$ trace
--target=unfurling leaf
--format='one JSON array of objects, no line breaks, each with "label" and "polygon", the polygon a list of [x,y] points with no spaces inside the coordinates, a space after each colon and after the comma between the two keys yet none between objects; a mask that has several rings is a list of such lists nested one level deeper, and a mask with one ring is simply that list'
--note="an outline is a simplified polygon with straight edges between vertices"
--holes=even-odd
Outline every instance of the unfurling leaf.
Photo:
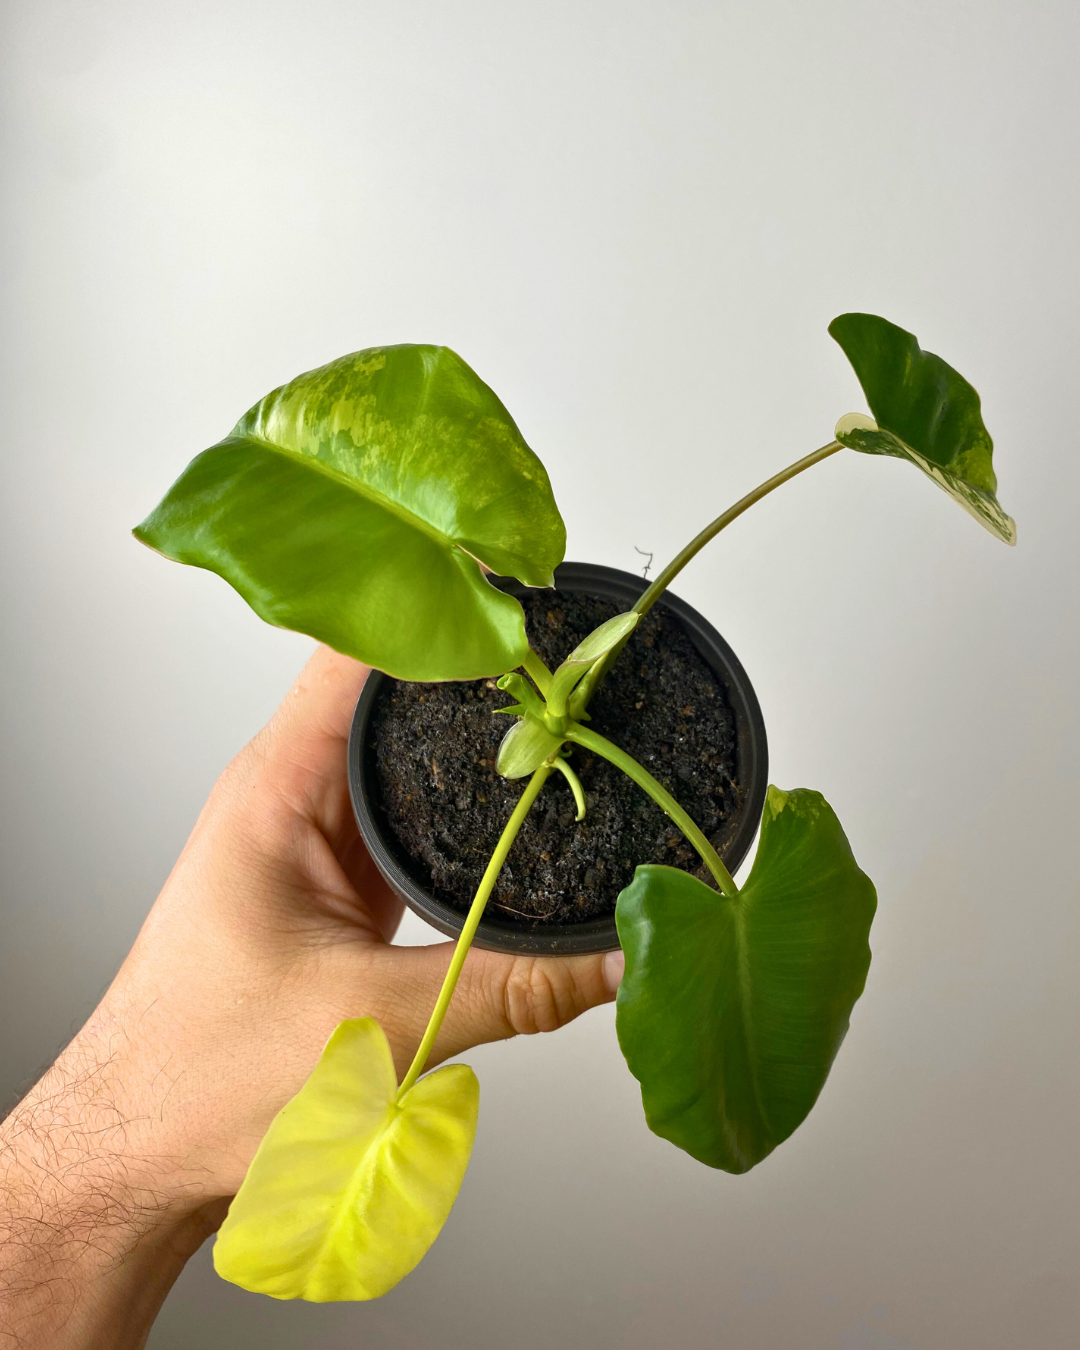
[{"label": "unfurling leaf", "polygon": [[615,647],[635,629],[641,616],[631,611],[613,617],[593,630],[570,654],[555,672],[546,697],[549,707],[560,716],[564,713],[569,696],[591,666]]},{"label": "unfurling leaf", "polygon": [[478,1083],[470,1067],[454,1064],[424,1076],[396,1103],[397,1082],[389,1045],[377,1021],[368,1017],[339,1024],[303,1089],[276,1115],[219,1232],[212,1257],[219,1276],[244,1288],[280,1299],[299,1298],[315,1302],[374,1299],[387,1292],[417,1265],[440,1232],[457,1195],[473,1148],[478,1106]]},{"label": "unfurling leaf", "polygon": [[517,672],[511,672],[501,676],[496,686],[520,701],[516,705],[492,710],[497,713],[510,713],[523,714],[527,712],[538,718],[542,718],[546,710],[544,701],[525,677]]},{"label": "unfurling leaf", "polygon": [[565,660],[564,664],[583,664],[588,666],[606,654],[634,630],[640,620],[640,615],[631,610],[614,616],[600,625],[584,638]]},{"label": "unfurling leaf", "polygon": [[511,726],[501,741],[496,760],[496,772],[510,780],[518,779],[530,775],[558,750],[563,742],[562,738],[552,733],[540,722],[529,716]]},{"label": "unfurling leaf", "polygon": [[942,358],[921,349],[914,335],[876,315],[853,313],[837,317],[828,328],[851,362],[873,414],[873,421],[860,414],[849,414],[838,422],[834,436],[843,444],[860,452],[905,458],[919,467],[993,534],[1010,545],[1016,542],[1016,523],[1004,512],[996,497],[997,480],[992,465],[992,441],[982,421],[979,393]]},{"label": "unfurling leaf", "polygon": [[486,581],[478,562],[532,586],[548,586],[565,548],[565,532],[545,470],[492,390],[455,354],[444,346],[404,345],[363,350],[305,374],[268,395],[244,416],[228,437],[195,459],[135,534],[141,540],[172,559],[206,568],[223,576],[263,619],[282,627],[296,629],[399,678],[418,681],[481,678],[517,667],[528,651],[521,604]]},{"label": "unfurling leaf", "polygon": [[652,1130],[710,1166],[736,1173],[746,1172],[792,1133],[811,1110],[848,1028],[850,1010],[862,992],[870,961],[868,936],[877,901],[873,884],[857,865],[837,818],[820,794],[807,790],[782,791],[769,787],[758,850],[749,878],[737,898],[727,898],[681,870],[643,865],[617,901],[616,920],[627,968],[617,998],[617,1032],[630,1070],[640,1082],[647,1121]]}]

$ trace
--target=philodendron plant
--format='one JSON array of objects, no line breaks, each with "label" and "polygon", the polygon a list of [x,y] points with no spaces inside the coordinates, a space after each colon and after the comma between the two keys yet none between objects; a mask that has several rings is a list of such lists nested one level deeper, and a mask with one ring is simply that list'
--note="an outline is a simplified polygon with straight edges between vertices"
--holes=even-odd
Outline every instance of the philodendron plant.
[{"label": "philodendron plant", "polygon": [[398,1084],[386,1036],[370,1017],[337,1027],[306,1084],[275,1118],[219,1233],[213,1257],[219,1274],[252,1291],[318,1301],[376,1298],[419,1263],[449,1214],[467,1167],[477,1121],[478,1083],[470,1067],[456,1064],[422,1075],[488,898],[523,821],[553,774],[567,781],[582,819],[587,804],[571,760],[578,746],[617,765],[667,813],[702,859],[714,885],[672,867],[643,864],[617,899],[616,925],[627,963],[615,1013],[619,1044],[640,1088],[649,1128],[709,1166],[740,1174],[760,1162],[804,1121],[823,1086],[867,977],[876,896],[828,802],[816,791],[768,789],[751,873],[739,888],[712,843],[662,785],[628,754],[589,726],[589,701],[643,615],[705,544],[763,496],[843,448],[909,460],[1005,543],[1015,542],[1015,525],[998,504],[991,446],[974,387],[907,332],[873,314],[837,317],[829,329],[855,369],[873,416],[852,412],[836,423],[835,438],[774,476],[715,519],[663,569],[630,611],[601,624],[553,672],[530,646],[520,602],[489,583],[484,570],[547,587],[564,553],[565,531],[545,470],[494,393],[450,349],[419,344],[368,349],[301,376],[262,399],[225,439],[196,458],[135,534],[170,558],[217,571],[266,621],[310,635],[403,681],[493,679],[513,700],[496,767],[506,778],[527,780],[479,883],[426,1032],[403,1082]]}]

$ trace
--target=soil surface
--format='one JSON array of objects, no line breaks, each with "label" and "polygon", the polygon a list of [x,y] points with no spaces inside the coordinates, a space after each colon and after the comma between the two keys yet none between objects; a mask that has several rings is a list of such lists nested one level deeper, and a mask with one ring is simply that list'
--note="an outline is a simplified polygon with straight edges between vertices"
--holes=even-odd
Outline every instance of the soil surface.
[{"label": "soil surface", "polygon": [[[426,684],[386,679],[379,692],[371,723],[374,805],[398,843],[399,859],[430,894],[464,912],[526,780],[504,781],[493,769],[500,740],[514,720],[491,713],[513,701],[491,681]],[[679,867],[708,881],[708,873],[679,831],[645,793],[608,762],[576,746],[570,759],[586,793],[587,815],[578,824],[570,787],[560,775],[550,779],[521,829],[488,906],[488,914],[531,926],[574,923],[610,914],[638,864],[649,862]],[[674,616],[655,608],[644,618],[590,706],[591,726],[630,753],[670,791],[722,854],[734,832],[736,812],[743,795],[736,777],[735,720],[718,680]],[[522,598],[530,641],[552,669],[594,628],[620,610],[614,603],[576,592],[543,590]]]}]

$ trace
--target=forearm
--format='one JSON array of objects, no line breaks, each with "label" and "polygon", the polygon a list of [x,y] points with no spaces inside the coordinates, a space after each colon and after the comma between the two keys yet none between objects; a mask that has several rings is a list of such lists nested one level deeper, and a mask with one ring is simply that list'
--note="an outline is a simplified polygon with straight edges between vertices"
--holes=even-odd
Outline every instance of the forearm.
[{"label": "forearm", "polygon": [[0,1350],[107,1350],[135,1350],[143,1345],[158,1309],[186,1261],[220,1222],[219,1206],[191,1207],[171,1183],[168,1160],[144,1157],[145,1123],[130,1119],[118,1090],[123,1069],[97,1047],[77,1040],[0,1126]]},{"label": "forearm", "polygon": [[[366,668],[320,648],[271,724],[224,774],[104,1002],[53,1067],[0,1127],[0,1350],[135,1350],[144,1345],[157,1311],[187,1260],[219,1225],[276,1113],[300,1090],[337,1023],[374,1015],[386,1030],[400,1072],[411,1063],[452,958],[446,947],[391,947],[401,907],[364,850],[353,818],[345,772],[347,737]],[[610,954],[554,960],[473,951],[434,1050],[435,1059],[518,1032],[550,1030],[614,996],[618,981],[605,975]]]}]

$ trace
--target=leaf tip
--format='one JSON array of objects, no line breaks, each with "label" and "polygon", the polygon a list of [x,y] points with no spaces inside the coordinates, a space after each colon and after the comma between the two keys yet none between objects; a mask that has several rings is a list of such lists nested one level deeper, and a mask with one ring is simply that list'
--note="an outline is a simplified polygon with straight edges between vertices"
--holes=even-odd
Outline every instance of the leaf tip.
[{"label": "leaf tip", "polygon": [[788,805],[790,793],[770,784],[767,790],[765,809],[771,819],[775,819]]},{"label": "leaf tip", "polygon": [[875,432],[879,430],[878,424],[873,418],[861,413],[853,412],[846,414],[837,421],[834,432],[835,439],[845,444],[845,438],[855,431],[868,431]]}]

